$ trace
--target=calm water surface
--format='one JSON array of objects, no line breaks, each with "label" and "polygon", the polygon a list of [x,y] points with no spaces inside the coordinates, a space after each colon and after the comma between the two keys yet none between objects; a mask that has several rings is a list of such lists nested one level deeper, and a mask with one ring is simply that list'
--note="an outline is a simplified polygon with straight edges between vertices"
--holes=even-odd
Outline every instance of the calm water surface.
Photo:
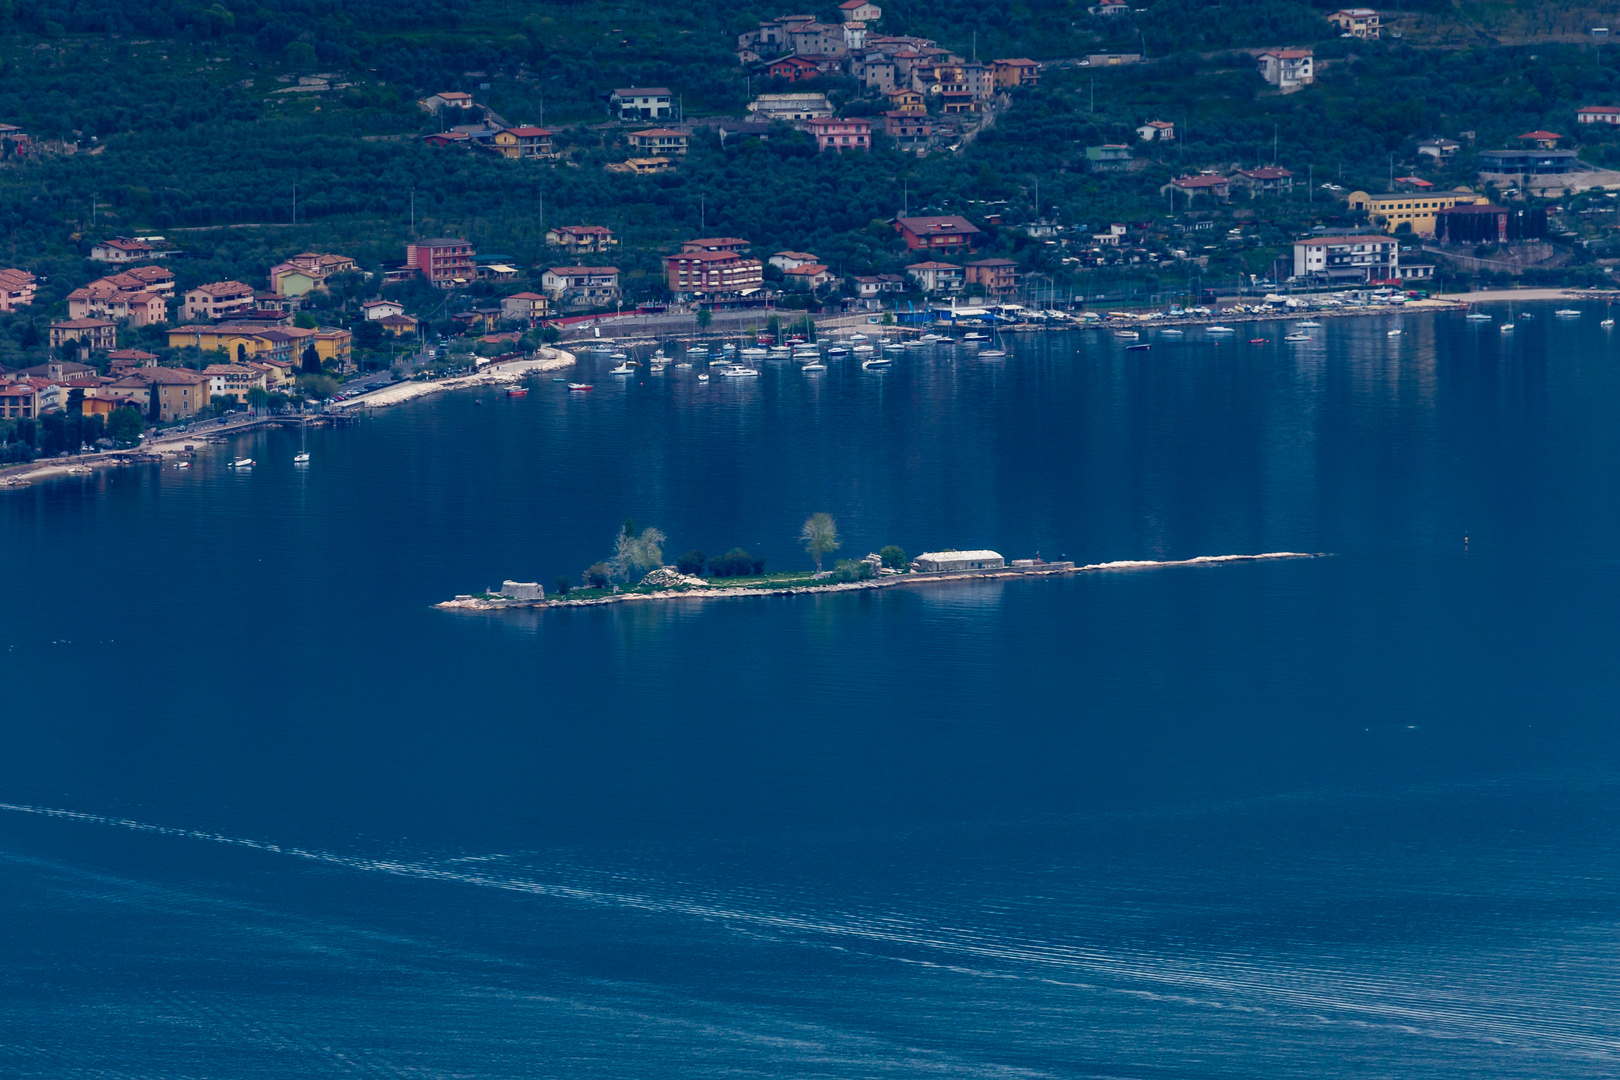
[{"label": "calm water surface", "polygon": [[[1606,1077],[1620,1071],[1620,737],[1620,346],[1596,324],[1541,317],[1508,338],[1450,315],[1330,321],[1305,347],[1189,338],[1130,355],[1098,334],[1021,338],[1005,363],[912,352],[882,374],[839,362],[821,376],[770,363],[763,379],[696,382],[691,371],[616,380],[588,361],[596,392],[448,393],[310,436],[311,466],[295,469],[296,436],[270,432],[211,449],[189,472],[140,470],[0,494],[0,672],[0,1075],[20,1077],[1518,1077]],[[548,581],[603,557],[626,516],[666,531],[670,553],[747,546],[781,569],[805,565],[796,526],[817,509],[837,515],[851,556],[891,543],[1104,561],[1293,550],[1331,558],[797,598],[452,616],[429,605],[510,577]],[[247,474],[223,467],[236,451],[261,461]]]}]

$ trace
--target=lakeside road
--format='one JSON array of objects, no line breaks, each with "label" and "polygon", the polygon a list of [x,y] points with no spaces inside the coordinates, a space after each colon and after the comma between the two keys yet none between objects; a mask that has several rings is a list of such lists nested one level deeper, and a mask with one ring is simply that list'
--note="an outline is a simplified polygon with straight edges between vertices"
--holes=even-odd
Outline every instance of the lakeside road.
[{"label": "lakeside road", "polygon": [[474,374],[432,381],[395,383],[371,392],[333,404],[332,411],[341,412],[359,407],[376,408],[394,405],[445,390],[517,382],[525,373],[561,370],[574,366],[576,359],[572,353],[559,349],[543,348],[534,358],[494,365]]},{"label": "lakeside road", "polygon": [[1460,293],[1437,294],[1433,299],[1463,303],[1475,303],[1509,301],[1528,301],[1579,300],[1613,298],[1620,298],[1605,290],[1570,288],[1538,288],[1534,289],[1502,289]]}]

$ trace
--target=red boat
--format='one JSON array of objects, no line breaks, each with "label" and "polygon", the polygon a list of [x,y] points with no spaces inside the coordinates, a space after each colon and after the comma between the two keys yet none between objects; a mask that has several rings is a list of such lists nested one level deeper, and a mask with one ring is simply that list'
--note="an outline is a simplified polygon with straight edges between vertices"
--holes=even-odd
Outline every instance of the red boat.
[{"label": "red boat", "polygon": [[569,383],[568,386],[569,391],[575,392],[590,391],[594,389],[593,384],[577,383]]},{"label": "red boat", "polygon": [[512,398],[525,397],[528,392],[527,388],[519,387],[514,387],[506,389],[506,396]]},{"label": "red boat", "polygon": [[1269,339],[1263,338],[1256,338],[1248,340],[1250,344],[1267,344]]}]

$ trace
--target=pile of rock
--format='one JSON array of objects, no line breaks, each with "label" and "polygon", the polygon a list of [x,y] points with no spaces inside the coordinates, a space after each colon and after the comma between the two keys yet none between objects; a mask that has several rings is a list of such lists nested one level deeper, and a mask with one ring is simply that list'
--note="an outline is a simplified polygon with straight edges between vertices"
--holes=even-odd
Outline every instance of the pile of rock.
[{"label": "pile of rock", "polygon": [[682,574],[673,566],[664,566],[650,572],[641,580],[641,584],[657,588],[669,588],[687,585],[707,586],[707,582],[700,578]]}]

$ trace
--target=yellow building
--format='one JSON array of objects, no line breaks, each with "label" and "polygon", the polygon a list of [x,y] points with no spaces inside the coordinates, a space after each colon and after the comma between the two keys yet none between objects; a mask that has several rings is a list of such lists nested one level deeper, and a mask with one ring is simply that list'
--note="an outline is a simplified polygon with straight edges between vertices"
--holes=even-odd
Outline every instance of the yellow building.
[{"label": "yellow building", "polygon": [[1465,189],[1452,191],[1419,191],[1373,194],[1362,191],[1352,192],[1348,198],[1349,209],[1367,211],[1369,224],[1393,234],[1401,224],[1408,224],[1415,235],[1434,235],[1436,225],[1435,212],[1459,206],[1488,203],[1487,197]]}]

